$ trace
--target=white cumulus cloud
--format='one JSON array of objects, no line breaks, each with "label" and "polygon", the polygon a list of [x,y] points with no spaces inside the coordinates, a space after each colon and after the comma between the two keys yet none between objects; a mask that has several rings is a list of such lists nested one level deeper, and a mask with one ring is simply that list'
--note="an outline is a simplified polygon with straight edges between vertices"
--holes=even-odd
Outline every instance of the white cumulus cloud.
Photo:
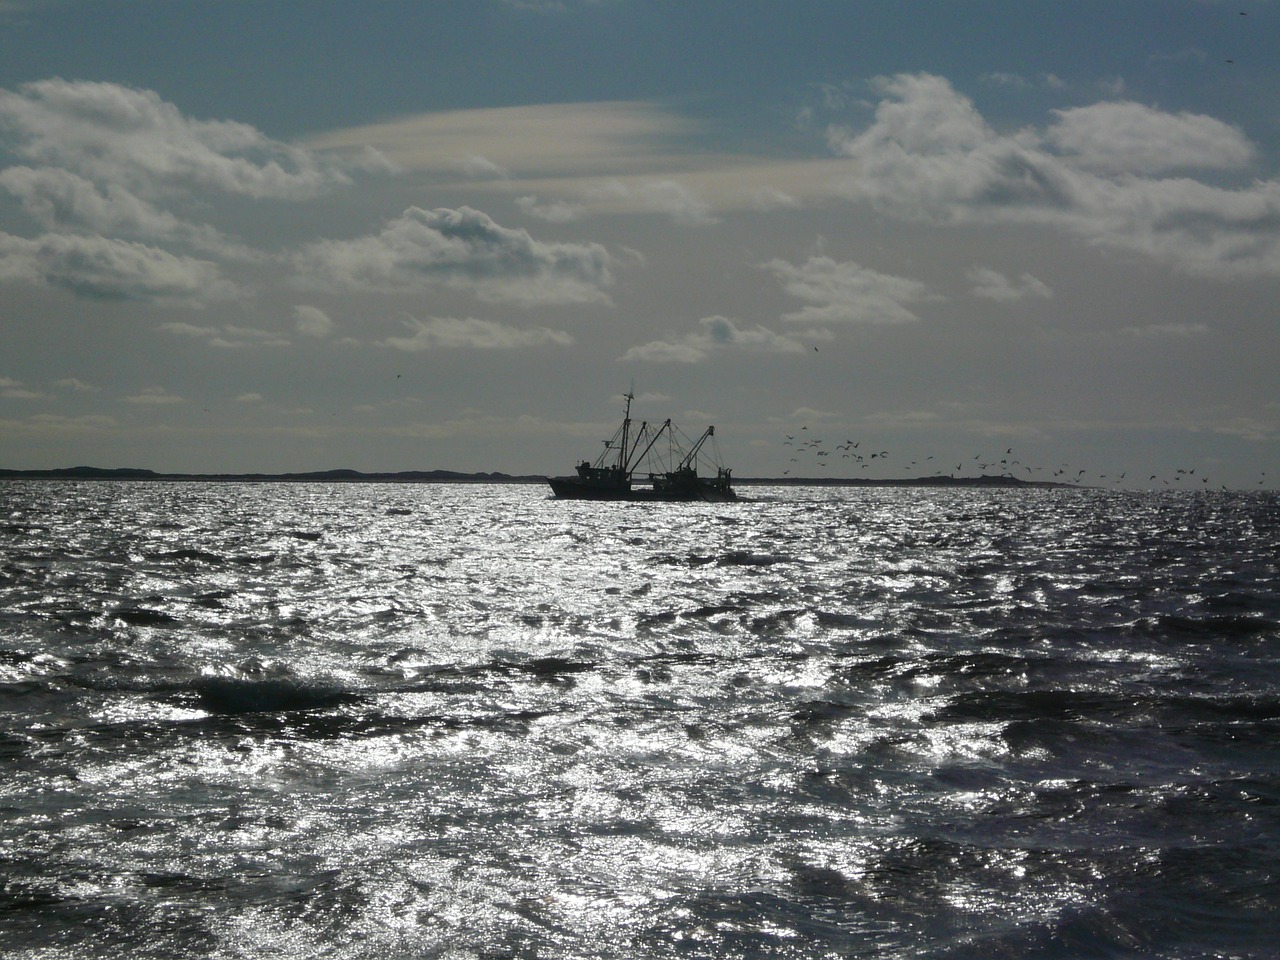
[{"label": "white cumulus cloud", "polygon": [[838,262],[827,256],[814,256],[798,266],[780,259],[770,260],[762,266],[780,280],[787,292],[808,303],[801,310],[784,315],[783,320],[802,322],[834,322],[868,324],[889,324],[915,322],[919,318],[905,305],[931,298],[924,283],[911,279],[877,272],[854,262]]},{"label": "white cumulus cloud", "polygon": [[1039,224],[1070,232],[1096,245],[1135,251],[1186,271],[1221,277],[1280,273],[1280,180],[1257,180],[1236,190],[1184,176],[1161,176],[1171,170],[1206,169],[1218,172],[1240,168],[1254,157],[1254,148],[1240,131],[1212,118],[1185,113],[1172,114],[1128,102],[1112,102],[1057,112],[1057,121],[1042,132],[1031,128],[1003,134],[987,123],[970,100],[939,76],[918,74],[881,78],[876,85],[882,96],[872,123],[861,132],[832,127],[827,134],[833,148],[852,163],[837,188],[847,196],[898,218],[939,222]]},{"label": "white cumulus cloud", "polygon": [[806,347],[799,341],[776,333],[760,325],[753,328],[741,328],[731,320],[722,316],[711,316],[700,319],[695,329],[682,337],[654,341],[628,349],[620,359],[626,361],[697,363],[709,359],[713,354],[729,350],[771,353],[793,353],[805,351]]},{"label": "white cumulus cloud", "polygon": [[336,326],[334,322],[325,311],[310,305],[295,305],[293,312],[296,332],[304,335],[317,338],[325,338],[332,334]]},{"label": "white cumulus cloud", "polygon": [[612,281],[609,255],[602,245],[594,243],[561,243],[537,241],[526,230],[503,227],[483,212],[470,208],[426,210],[412,206],[375,234],[348,240],[325,240],[307,246],[296,259],[302,275],[341,288],[380,290],[419,290],[434,284],[469,290],[483,300],[531,304],[608,302],[604,290]]},{"label": "white cumulus cloud", "polygon": [[1053,291],[1047,284],[1030,274],[1023,272],[1015,281],[991,268],[975,266],[966,273],[967,278],[973,285],[973,295],[1000,302],[1013,302],[1029,298],[1053,299]]},{"label": "white cumulus cloud", "polygon": [[255,197],[294,199],[312,196],[329,186],[349,180],[344,170],[313,151],[276,141],[243,122],[192,119],[154,92],[103,82],[79,82],[51,79],[24,84],[15,92],[0,89],[0,123],[19,138],[14,152],[33,163],[69,170],[95,182],[119,184],[144,195],[162,192],[164,188],[208,188]]},{"label": "white cumulus cloud", "polygon": [[1059,120],[1047,130],[1047,142],[1085,167],[1110,172],[1148,174],[1189,168],[1230,169],[1245,166],[1255,159],[1255,148],[1240,130],[1212,117],[1184,112],[1170,114],[1130,101],[1103,103],[1054,112]]}]

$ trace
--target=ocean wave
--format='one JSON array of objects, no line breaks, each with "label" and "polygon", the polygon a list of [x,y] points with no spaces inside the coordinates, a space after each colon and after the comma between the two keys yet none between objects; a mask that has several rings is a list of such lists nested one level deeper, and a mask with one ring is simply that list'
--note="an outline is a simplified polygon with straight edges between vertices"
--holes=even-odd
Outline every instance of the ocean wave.
[{"label": "ocean wave", "polygon": [[217,714],[235,714],[323,709],[360,702],[364,698],[340,681],[324,678],[302,678],[294,675],[286,668],[257,661],[250,661],[238,666],[209,671],[194,679],[189,685],[202,707]]}]

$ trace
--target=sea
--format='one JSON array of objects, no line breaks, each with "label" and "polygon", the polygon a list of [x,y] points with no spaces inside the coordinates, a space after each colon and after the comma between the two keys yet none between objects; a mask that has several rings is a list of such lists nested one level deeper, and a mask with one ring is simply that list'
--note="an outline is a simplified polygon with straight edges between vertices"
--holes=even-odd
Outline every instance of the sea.
[{"label": "sea", "polygon": [[122,958],[1274,958],[1280,956],[1280,493],[1066,489],[751,487],[730,504],[558,502],[537,484],[12,481],[0,483],[0,955],[7,959]]}]

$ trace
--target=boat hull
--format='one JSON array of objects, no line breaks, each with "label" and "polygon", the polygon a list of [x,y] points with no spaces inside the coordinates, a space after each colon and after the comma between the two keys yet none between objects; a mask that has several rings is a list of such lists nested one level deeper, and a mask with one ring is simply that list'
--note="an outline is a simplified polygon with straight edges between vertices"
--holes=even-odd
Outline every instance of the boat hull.
[{"label": "boat hull", "polygon": [[555,497],[560,499],[639,502],[730,502],[737,499],[736,493],[730,488],[722,488],[706,483],[676,488],[637,487],[593,484],[576,477],[548,477],[548,482]]}]

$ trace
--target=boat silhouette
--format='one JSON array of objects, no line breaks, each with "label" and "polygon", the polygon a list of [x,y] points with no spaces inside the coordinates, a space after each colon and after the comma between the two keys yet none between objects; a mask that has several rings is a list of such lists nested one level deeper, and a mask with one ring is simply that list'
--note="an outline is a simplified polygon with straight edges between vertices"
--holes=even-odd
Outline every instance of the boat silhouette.
[{"label": "boat silhouette", "polygon": [[[576,475],[547,478],[556,498],[583,500],[667,501],[703,501],[720,502],[736,500],[737,496],[731,485],[731,471],[719,464],[714,442],[715,426],[708,426],[697,440],[688,443],[669,418],[656,428],[643,421],[635,430],[630,414],[633,393],[625,394],[625,416],[613,437],[604,442],[604,449],[595,461],[584,460],[576,466]],[[698,469],[704,459],[716,469],[714,476],[699,476]]]}]

